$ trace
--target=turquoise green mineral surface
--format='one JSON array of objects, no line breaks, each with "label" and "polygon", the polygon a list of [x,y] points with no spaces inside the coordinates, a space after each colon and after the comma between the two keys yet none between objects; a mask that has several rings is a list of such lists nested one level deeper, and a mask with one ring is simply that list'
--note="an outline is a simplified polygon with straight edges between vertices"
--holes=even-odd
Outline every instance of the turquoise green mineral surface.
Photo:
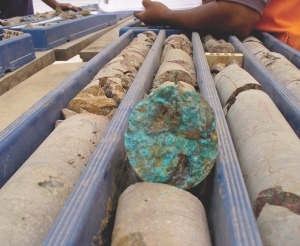
[{"label": "turquoise green mineral surface", "polygon": [[186,88],[175,86],[167,86],[159,89],[152,93],[135,107],[129,118],[128,125],[125,135],[125,146],[129,160],[137,176],[144,181],[170,184],[183,189],[189,189],[200,183],[208,174],[212,168],[217,157],[218,143],[215,116],[211,107],[205,99],[198,92],[187,90]]}]

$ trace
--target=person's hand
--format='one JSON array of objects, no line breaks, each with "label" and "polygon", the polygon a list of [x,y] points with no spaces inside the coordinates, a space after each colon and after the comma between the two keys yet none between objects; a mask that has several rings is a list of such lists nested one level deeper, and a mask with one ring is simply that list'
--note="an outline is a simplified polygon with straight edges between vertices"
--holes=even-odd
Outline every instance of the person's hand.
[{"label": "person's hand", "polygon": [[142,3],[145,8],[146,9],[142,12],[135,13],[134,16],[143,22],[148,25],[165,25],[165,19],[167,12],[171,11],[168,7],[163,4],[159,2],[153,2],[150,0],[143,0],[143,2]]},{"label": "person's hand", "polygon": [[72,4],[66,3],[58,3],[57,6],[58,7],[62,10],[68,10],[79,11],[83,9],[81,7],[73,6]]}]

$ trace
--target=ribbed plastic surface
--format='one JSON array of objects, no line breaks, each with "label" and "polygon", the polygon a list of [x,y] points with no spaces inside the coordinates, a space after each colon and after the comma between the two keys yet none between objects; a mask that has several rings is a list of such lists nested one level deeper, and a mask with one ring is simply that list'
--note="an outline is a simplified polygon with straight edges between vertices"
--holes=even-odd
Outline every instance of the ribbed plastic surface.
[{"label": "ribbed plastic surface", "polygon": [[13,71],[33,60],[35,59],[35,54],[34,52],[32,39],[30,35],[28,34],[23,34],[23,35],[16,37],[8,39],[2,40],[2,35],[0,35],[0,77],[4,75],[6,70]]},{"label": "ribbed plastic surface", "polygon": [[193,55],[197,78],[198,85],[201,93],[211,105],[215,112],[217,121],[217,128],[219,139],[219,151],[215,171],[211,207],[209,211],[208,220],[212,230],[212,237],[215,245],[245,246],[248,245],[262,245],[262,244],[248,195],[230,134],[213,80],[206,59],[200,37],[198,33],[193,33],[192,37],[193,47]]},{"label": "ribbed plastic surface", "polygon": [[248,48],[244,45],[234,36],[229,36],[229,42],[233,44],[237,52],[243,53],[244,57],[243,68],[253,76],[262,86],[262,90],[266,92],[270,97],[281,112],[282,114],[298,136],[300,138],[300,102],[280,81],[251,53]]},{"label": "ribbed plastic surface", "polygon": [[61,119],[61,109],[67,106],[71,99],[75,97],[89,82],[106,63],[112,59],[124,48],[128,45],[132,38],[133,34],[128,33],[111,44],[106,48],[51,91],[2,131],[0,133],[0,188],[5,183],[45,139],[51,132],[54,128],[55,122],[57,119]]}]

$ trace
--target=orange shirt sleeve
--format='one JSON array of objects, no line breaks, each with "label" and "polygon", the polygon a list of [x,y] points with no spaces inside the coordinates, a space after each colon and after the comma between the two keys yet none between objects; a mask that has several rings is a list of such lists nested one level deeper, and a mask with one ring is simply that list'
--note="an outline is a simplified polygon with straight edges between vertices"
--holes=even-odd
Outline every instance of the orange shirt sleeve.
[{"label": "orange shirt sleeve", "polygon": [[263,12],[261,18],[259,22],[254,29],[258,30],[268,32],[270,33],[283,42],[294,48],[300,52],[300,7],[299,0],[291,0],[287,1],[279,0],[272,0],[267,6]]}]

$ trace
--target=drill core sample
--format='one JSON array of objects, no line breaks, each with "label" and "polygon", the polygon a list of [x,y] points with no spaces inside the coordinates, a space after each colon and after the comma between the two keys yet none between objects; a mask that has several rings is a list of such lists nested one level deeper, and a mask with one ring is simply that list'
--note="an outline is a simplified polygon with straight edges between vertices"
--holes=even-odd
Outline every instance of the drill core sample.
[{"label": "drill core sample", "polygon": [[196,246],[211,246],[211,242],[204,208],[201,202],[194,196],[188,192],[169,185],[144,182],[140,182],[130,186],[123,192],[119,199],[112,239],[112,246],[138,245],[141,246],[151,245],[160,246],[179,246],[183,245]]},{"label": "drill core sample", "polygon": [[138,177],[144,181],[162,183],[173,185],[183,189],[189,189],[197,185],[208,175],[214,164],[217,155],[218,141],[216,126],[215,116],[211,107],[203,97],[198,93],[179,86],[166,86],[159,89],[152,93],[138,104],[133,111],[130,116],[127,129],[125,133],[125,145],[129,160]]},{"label": "drill core sample", "polygon": [[1,202],[0,211],[0,245],[5,245],[16,246],[21,245],[25,246],[42,245],[56,219],[81,175],[91,156],[104,133],[108,125],[109,121],[106,117],[88,113],[73,115],[62,122],[58,126],[37,149],[17,171],[0,190],[0,198]]}]

